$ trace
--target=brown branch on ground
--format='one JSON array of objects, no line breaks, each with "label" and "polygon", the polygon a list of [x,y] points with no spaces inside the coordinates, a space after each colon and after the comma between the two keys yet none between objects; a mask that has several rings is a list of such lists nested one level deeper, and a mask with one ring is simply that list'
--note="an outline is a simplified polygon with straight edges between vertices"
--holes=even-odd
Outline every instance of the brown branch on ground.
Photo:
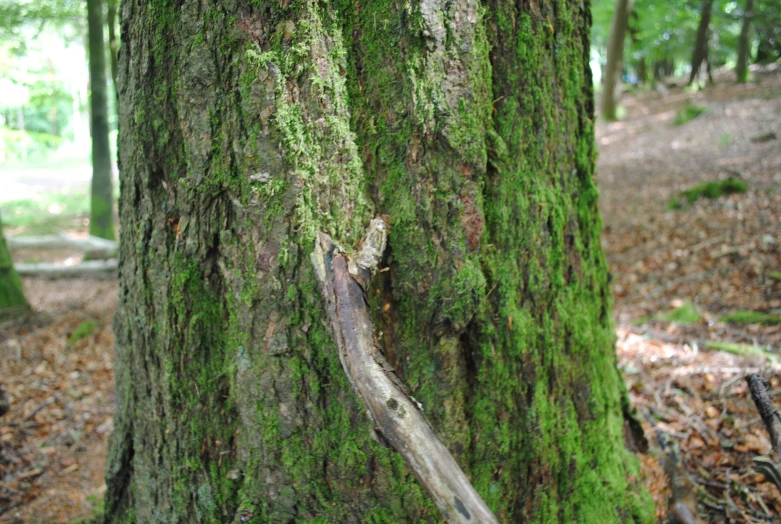
[{"label": "brown branch on ground", "polygon": [[[758,375],[750,374],[745,376],[753,401],[770,436],[772,445],[777,453],[781,453],[781,415],[769,397],[768,393],[770,386],[769,381]],[[754,457],[752,462],[755,469],[762,473],[781,490],[781,468],[767,456]]]},{"label": "brown branch on ground", "polygon": [[[326,234],[320,233],[311,257],[319,282],[331,328],[343,368],[351,384],[363,401],[374,423],[386,439],[402,456],[448,521],[452,523],[498,523],[497,519],[476,491],[449,451],[441,442],[418,410],[414,402],[399,388],[374,344],[373,328],[367,309],[362,287],[351,273],[374,270],[384,247],[388,226],[380,219],[373,219],[359,255],[372,253],[373,261],[357,260],[353,263],[344,255],[338,252],[331,238]],[[372,243],[376,249],[367,249],[367,242]],[[365,283],[366,275],[356,275]]]}]

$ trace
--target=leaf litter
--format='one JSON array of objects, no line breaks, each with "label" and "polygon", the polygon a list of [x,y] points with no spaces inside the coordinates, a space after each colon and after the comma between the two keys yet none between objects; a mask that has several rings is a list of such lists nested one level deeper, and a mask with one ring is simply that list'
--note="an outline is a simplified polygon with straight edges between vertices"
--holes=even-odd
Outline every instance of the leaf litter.
[{"label": "leaf litter", "polygon": [[[627,120],[598,126],[597,137],[600,154],[598,170],[604,228],[603,241],[611,271],[617,324],[619,365],[626,380],[629,394],[652,450],[641,457],[646,483],[655,499],[658,519],[667,519],[670,483],[663,464],[671,460],[692,485],[700,518],[705,522],[769,522],[781,520],[781,492],[752,467],[751,459],[762,454],[776,458],[743,376],[755,372],[770,380],[773,398],[781,402],[781,367],[776,363],[781,345],[781,327],[775,321],[781,311],[781,283],[777,277],[781,263],[781,143],[771,138],[760,142],[755,137],[781,134],[781,72],[777,68],[757,73],[757,83],[735,86],[732,76],[717,76],[717,85],[695,93],[678,88],[662,99],[654,91],[627,98]],[[676,209],[669,204],[676,199],[718,184],[745,187],[746,191],[725,191],[712,199],[692,198]],[[681,125],[673,125],[677,111],[692,105],[708,108],[697,117]]]}]

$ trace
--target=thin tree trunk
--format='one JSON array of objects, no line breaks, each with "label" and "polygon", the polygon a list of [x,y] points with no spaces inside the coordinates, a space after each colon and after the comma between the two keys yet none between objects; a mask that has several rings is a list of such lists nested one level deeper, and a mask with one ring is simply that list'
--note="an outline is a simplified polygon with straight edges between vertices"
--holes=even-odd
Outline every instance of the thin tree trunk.
[{"label": "thin tree trunk", "polygon": [[113,86],[116,94],[117,82],[117,63],[118,43],[116,37],[116,21],[118,0],[107,0],[108,4],[107,18],[108,32],[108,37],[110,56],[110,62]]},{"label": "thin tree trunk", "polygon": [[607,53],[607,63],[603,77],[601,113],[603,118],[608,121],[613,121],[617,119],[617,110],[616,89],[620,76],[626,32],[628,27],[630,0],[616,0],[611,26],[611,30]]},{"label": "thin tree trunk", "polygon": [[639,58],[637,67],[638,83],[644,85],[646,84],[648,79],[647,62],[645,56]]},{"label": "thin tree trunk", "polygon": [[29,306],[23,292],[22,283],[14,267],[8,247],[3,232],[1,220],[0,223],[0,319],[1,321],[29,310]]},{"label": "thin tree trunk", "polygon": [[443,518],[400,455],[381,437],[343,372],[310,258],[318,232],[328,233],[349,254],[357,249],[370,218],[385,214],[391,227],[380,271],[364,285],[377,345],[398,381],[421,406],[428,423],[499,521],[652,522],[654,509],[637,481],[639,469],[623,442],[628,402],[616,361],[607,268],[600,244],[601,223],[597,209],[592,82],[589,66],[589,2],[544,4],[527,11],[508,1],[399,2],[249,2],[153,3],[123,1],[119,64],[121,197],[120,304],[115,325],[117,406],[107,465],[106,522],[291,522],[436,522]]},{"label": "thin tree trunk", "polygon": [[750,56],[750,26],[754,15],[753,10],[753,0],[746,0],[744,10],[741,31],[738,41],[738,56],[736,70],[736,78],[738,83],[745,83],[748,78],[748,63]]},{"label": "thin tree trunk", "polygon": [[692,54],[690,78],[688,84],[692,84],[703,62],[707,58],[708,48],[708,38],[710,22],[712,11],[713,0],[702,0],[701,15],[695,39],[694,49]]},{"label": "thin tree trunk", "polygon": [[93,170],[91,194],[90,234],[102,238],[115,239],[113,211],[112,169],[109,142],[105,49],[103,36],[104,24],[102,0],[87,0],[87,11],[89,40],[89,61],[91,117],[92,162]]}]

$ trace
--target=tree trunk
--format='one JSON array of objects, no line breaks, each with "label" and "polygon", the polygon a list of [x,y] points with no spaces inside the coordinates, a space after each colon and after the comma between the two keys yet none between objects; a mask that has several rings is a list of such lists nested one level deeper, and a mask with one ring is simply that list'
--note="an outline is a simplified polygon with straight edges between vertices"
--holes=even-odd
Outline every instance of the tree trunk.
[{"label": "tree trunk", "polygon": [[708,46],[708,35],[712,10],[713,0],[703,0],[701,10],[701,16],[696,35],[694,49],[692,54],[690,78],[688,84],[691,85],[695,78],[703,61],[707,58]]},{"label": "tree trunk", "polygon": [[87,10],[89,41],[89,71],[91,99],[91,126],[93,174],[92,178],[91,195],[90,234],[102,238],[115,239],[113,208],[112,170],[109,143],[109,136],[105,50],[103,37],[104,23],[102,0],[87,0]]},{"label": "tree trunk", "polygon": [[0,221],[0,321],[16,315],[29,309],[29,306],[24,295],[23,290],[22,283],[14,267],[8,247],[2,229],[2,224]]},{"label": "tree trunk", "polygon": [[754,15],[753,10],[753,0],[746,0],[743,16],[741,31],[738,42],[738,46],[736,72],[736,79],[738,83],[745,83],[748,78],[748,64],[750,52],[750,26]]},{"label": "tree trunk", "polygon": [[108,0],[107,20],[109,49],[110,55],[110,62],[113,85],[116,93],[117,85],[117,66],[118,43],[116,37],[116,21],[118,0]]},{"label": "tree trunk", "polygon": [[638,59],[637,70],[638,84],[645,85],[648,81],[648,74],[646,57],[643,56]]},{"label": "tree trunk", "polygon": [[397,452],[385,445],[343,373],[310,260],[317,232],[327,232],[347,251],[354,250],[373,215],[389,215],[390,231],[382,269],[367,287],[378,348],[417,401],[434,430],[500,521],[652,521],[652,506],[637,481],[638,465],[624,445],[628,400],[616,364],[608,273],[601,247],[594,168],[593,92],[589,61],[590,7],[586,4],[556,2],[525,11],[515,2],[297,2],[150,3],[123,1],[119,60],[121,201],[120,304],[116,322],[117,411],[107,466],[106,521],[150,522],[399,522],[440,521],[440,515]]},{"label": "tree trunk", "polygon": [[613,121],[617,119],[617,110],[616,89],[620,76],[626,31],[627,32],[630,9],[628,0],[616,0],[612,21],[607,53],[607,63],[603,77],[601,113],[603,118],[608,121]]}]

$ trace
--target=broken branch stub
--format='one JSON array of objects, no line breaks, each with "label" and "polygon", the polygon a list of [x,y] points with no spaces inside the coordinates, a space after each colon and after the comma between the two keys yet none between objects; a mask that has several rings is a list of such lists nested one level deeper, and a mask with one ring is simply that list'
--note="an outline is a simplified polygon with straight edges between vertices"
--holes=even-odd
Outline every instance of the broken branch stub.
[{"label": "broken branch stub", "polygon": [[[493,524],[499,522],[474,488],[451,454],[438,438],[411,400],[395,383],[383,364],[384,358],[374,346],[373,327],[369,316],[361,287],[350,271],[356,268],[368,272],[375,268],[385,246],[387,224],[380,225],[375,218],[364,241],[372,244],[370,259],[351,264],[346,256],[338,253],[332,240],[327,234],[319,233],[311,259],[317,275],[330,324],[341,362],[349,381],[368,409],[370,417],[390,444],[400,453],[446,518],[451,523]],[[369,251],[362,248],[361,253],[369,255]]]}]

